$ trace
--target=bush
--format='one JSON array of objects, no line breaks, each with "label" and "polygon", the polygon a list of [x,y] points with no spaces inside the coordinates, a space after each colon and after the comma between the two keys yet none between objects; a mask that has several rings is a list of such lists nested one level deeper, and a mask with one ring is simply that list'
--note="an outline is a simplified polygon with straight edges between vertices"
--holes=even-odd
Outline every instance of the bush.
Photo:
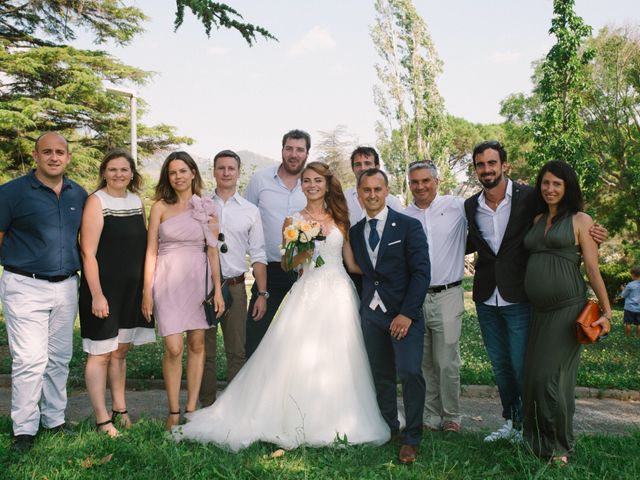
[{"label": "bush", "polygon": [[606,287],[610,302],[613,304],[621,304],[624,302],[620,299],[615,300],[620,295],[621,286],[631,281],[630,268],[628,265],[617,263],[612,263],[608,264],[600,265],[600,271]]}]

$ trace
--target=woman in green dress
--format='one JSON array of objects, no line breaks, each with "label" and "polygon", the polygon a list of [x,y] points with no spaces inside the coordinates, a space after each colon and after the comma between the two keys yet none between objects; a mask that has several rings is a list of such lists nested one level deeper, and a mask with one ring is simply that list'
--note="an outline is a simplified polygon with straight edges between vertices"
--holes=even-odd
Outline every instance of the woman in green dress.
[{"label": "woman in green dress", "polygon": [[575,408],[574,395],[581,346],[577,343],[575,321],[586,303],[586,287],[579,266],[583,260],[590,284],[597,297],[603,313],[596,323],[602,326],[602,337],[610,332],[611,309],[604,283],[599,270],[597,245],[588,232],[593,223],[591,217],[583,212],[583,201],[576,173],[567,163],[552,160],[543,166],[537,177],[534,195],[537,215],[524,243],[530,253],[525,279],[525,289],[532,306],[532,314],[524,374],[524,439],[536,455],[566,464],[574,446],[573,417]]}]

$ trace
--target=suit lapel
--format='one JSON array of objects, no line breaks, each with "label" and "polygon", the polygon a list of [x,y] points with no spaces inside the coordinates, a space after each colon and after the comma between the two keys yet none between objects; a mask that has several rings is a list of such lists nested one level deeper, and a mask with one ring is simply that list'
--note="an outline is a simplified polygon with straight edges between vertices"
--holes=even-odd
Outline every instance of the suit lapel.
[{"label": "suit lapel", "polygon": [[493,253],[492,249],[483,236],[476,221],[476,215],[478,207],[478,200],[482,191],[472,197],[471,206],[471,217],[472,218],[468,219],[469,223],[469,228],[473,230],[476,236],[489,252]]},{"label": "suit lapel", "polygon": [[364,232],[365,231],[364,226],[366,222],[366,216],[365,219],[358,222],[354,228],[355,238],[352,239],[356,248],[361,252],[364,259],[364,265],[360,265],[362,270],[368,270],[371,274],[373,271],[373,266],[370,259],[365,241]]},{"label": "suit lapel", "polygon": [[388,244],[393,235],[393,231],[397,228],[397,216],[396,212],[391,209],[387,207],[388,213],[378,250],[377,260],[376,265],[376,269],[380,263],[385,251]]}]

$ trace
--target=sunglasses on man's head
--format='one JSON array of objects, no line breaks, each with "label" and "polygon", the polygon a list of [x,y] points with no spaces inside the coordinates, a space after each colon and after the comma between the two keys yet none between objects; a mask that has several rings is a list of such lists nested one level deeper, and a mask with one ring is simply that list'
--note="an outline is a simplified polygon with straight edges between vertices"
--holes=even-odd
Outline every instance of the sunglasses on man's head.
[{"label": "sunglasses on man's head", "polygon": [[223,242],[225,242],[225,238],[224,233],[223,234],[222,232],[218,234],[218,241],[221,242],[222,242],[219,249],[221,253],[227,253],[228,251],[228,247],[226,243]]}]

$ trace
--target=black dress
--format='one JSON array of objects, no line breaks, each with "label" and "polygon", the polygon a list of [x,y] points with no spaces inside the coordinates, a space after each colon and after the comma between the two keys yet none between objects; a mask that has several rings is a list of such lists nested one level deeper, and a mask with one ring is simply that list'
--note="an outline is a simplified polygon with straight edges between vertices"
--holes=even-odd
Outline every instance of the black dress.
[{"label": "black dress", "polygon": [[92,296],[84,276],[81,278],[79,306],[81,333],[83,340],[83,348],[86,352],[97,355],[116,350],[119,343],[131,343],[138,345],[155,341],[154,323],[147,323],[142,314],[141,307],[146,240],[147,234],[143,214],[143,206],[138,196],[128,192],[126,197],[112,197],[102,190],[94,193],[101,201],[104,223],[96,254],[102,290],[109,304],[109,317],[102,319],[94,316],[91,311]]}]

